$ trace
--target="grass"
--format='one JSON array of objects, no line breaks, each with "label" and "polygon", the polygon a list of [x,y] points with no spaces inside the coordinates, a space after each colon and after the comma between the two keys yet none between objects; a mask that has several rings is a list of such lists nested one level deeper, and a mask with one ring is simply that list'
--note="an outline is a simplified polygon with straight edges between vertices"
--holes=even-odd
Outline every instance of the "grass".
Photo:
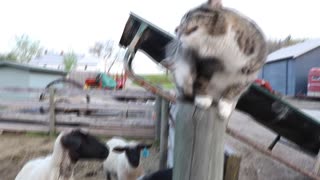
[{"label": "grass", "polygon": [[147,80],[147,81],[152,83],[155,84],[159,85],[166,89],[173,89],[175,86],[171,79],[170,80],[170,75],[162,74],[158,75],[141,75],[141,77],[142,77]]}]

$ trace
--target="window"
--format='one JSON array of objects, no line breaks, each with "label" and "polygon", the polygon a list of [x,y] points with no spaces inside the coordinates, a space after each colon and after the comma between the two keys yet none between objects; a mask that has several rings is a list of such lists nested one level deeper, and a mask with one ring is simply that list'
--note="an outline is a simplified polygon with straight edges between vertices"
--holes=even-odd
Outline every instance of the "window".
[{"label": "window", "polygon": [[320,81],[320,75],[314,75],[313,77],[312,75],[312,80],[316,81]]}]

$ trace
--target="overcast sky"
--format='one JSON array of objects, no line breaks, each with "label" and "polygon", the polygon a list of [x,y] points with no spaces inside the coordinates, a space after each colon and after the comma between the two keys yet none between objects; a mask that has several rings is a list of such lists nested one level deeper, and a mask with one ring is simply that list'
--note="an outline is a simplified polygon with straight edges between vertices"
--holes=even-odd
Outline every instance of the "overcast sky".
[{"label": "overcast sky", "polygon": [[[167,31],[172,32],[179,22],[182,15],[191,8],[205,2],[201,0],[0,0],[0,52],[6,51],[10,50],[13,44],[14,36],[24,33],[28,34],[32,39],[41,41],[41,45],[49,49],[68,51],[72,49],[80,53],[86,53],[88,49],[95,41],[112,39],[118,42],[130,11],[134,12],[146,19],[154,23]],[[225,6],[234,8],[253,19],[263,30],[269,39],[284,38],[290,34],[295,38],[311,38],[320,37],[320,27],[319,22],[320,12],[319,10],[320,4],[319,0],[228,0],[223,0]]]}]

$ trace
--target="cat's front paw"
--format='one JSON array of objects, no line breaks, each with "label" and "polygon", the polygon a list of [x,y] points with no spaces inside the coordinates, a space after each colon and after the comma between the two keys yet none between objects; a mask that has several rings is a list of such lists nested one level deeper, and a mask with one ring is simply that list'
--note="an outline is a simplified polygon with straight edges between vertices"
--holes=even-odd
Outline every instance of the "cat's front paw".
[{"label": "cat's front paw", "polygon": [[204,109],[208,109],[211,106],[213,99],[212,97],[204,95],[197,95],[195,98],[195,105],[199,107]]},{"label": "cat's front paw", "polygon": [[233,110],[233,102],[221,99],[218,104],[218,115],[220,119],[225,120],[229,118]]}]

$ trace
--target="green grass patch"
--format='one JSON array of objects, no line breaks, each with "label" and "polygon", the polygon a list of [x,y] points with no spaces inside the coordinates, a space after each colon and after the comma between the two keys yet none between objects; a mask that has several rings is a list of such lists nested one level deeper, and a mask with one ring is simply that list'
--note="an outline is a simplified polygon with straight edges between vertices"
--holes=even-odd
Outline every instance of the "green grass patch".
[{"label": "green grass patch", "polygon": [[[175,86],[171,79],[171,76],[169,75],[163,74],[159,74],[161,75],[139,75],[149,82],[151,82],[153,84],[159,85],[166,89],[173,89]],[[139,86],[136,84],[135,84],[135,85]]]},{"label": "green grass patch", "polygon": [[142,77],[151,82],[159,84],[167,84],[171,83],[170,77],[169,75],[161,74],[159,75],[142,75]]}]

